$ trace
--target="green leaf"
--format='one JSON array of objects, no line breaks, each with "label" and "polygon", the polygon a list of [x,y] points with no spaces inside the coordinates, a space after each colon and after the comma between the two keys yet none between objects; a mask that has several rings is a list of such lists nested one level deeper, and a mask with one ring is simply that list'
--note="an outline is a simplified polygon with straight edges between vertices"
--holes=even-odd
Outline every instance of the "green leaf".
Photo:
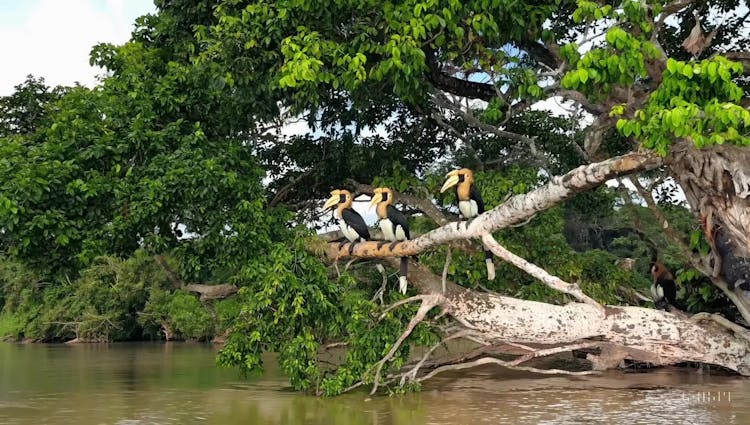
[{"label": "green leaf", "polygon": [[589,76],[588,71],[585,69],[578,69],[577,74],[578,72],[578,78],[581,82],[585,84],[588,80]]},{"label": "green leaf", "polygon": [[680,72],[681,70],[681,63],[671,58],[667,58],[667,67],[668,71],[672,74],[676,74]]},{"label": "green leaf", "polygon": [[682,71],[682,73],[685,77],[692,78],[693,74],[693,69],[691,65],[689,64],[685,64],[687,65],[684,65],[681,71]]}]

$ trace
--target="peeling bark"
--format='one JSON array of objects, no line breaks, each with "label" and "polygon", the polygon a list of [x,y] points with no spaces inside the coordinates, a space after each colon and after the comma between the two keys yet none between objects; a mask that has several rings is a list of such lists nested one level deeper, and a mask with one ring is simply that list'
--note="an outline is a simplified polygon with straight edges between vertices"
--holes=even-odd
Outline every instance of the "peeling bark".
[{"label": "peeling bark", "polygon": [[[469,290],[449,282],[441,307],[465,327],[494,342],[560,345],[587,343],[600,346],[601,354],[588,356],[597,371],[615,367],[624,359],[650,363],[657,366],[688,362],[702,362],[726,367],[746,376],[750,375],[750,341],[746,334],[712,322],[702,322],[664,311],[638,307],[606,306],[607,314],[603,319],[595,306],[581,303],[571,303],[560,306]],[[441,279],[419,264],[412,264],[411,281],[424,291],[440,291]]]},{"label": "peeling bark", "polygon": [[[672,175],[681,186],[691,207],[700,220],[707,238],[712,246],[711,258],[719,275],[726,283],[726,288],[721,285],[716,285],[728,292],[738,287],[750,290],[750,149],[732,145],[721,145],[697,149],[690,141],[682,140],[674,145],[667,161]],[[746,291],[741,291],[739,296],[732,297],[734,302],[744,311],[750,310],[750,294]]]}]

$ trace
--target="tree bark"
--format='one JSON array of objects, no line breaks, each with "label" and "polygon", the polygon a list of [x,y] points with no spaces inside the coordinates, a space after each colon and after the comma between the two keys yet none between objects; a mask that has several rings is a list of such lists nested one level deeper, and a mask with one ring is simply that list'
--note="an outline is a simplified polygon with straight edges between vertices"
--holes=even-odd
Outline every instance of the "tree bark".
[{"label": "tree bark", "polygon": [[445,293],[441,292],[442,279],[420,264],[410,263],[410,281],[424,293],[442,293],[441,307],[466,328],[481,334],[487,341],[523,344],[542,344],[557,346],[590,342],[602,349],[601,354],[588,356],[595,368],[600,370],[617,366],[625,359],[661,366],[685,362],[699,362],[722,366],[750,377],[750,333],[743,329],[726,327],[712,321],[703,322],[704,317],[693,319],[660,310],[626,306],[606,306],[606,315],[603,319],[594,305],[573,302],[565,305],[559,305],[523,300],[467,289],[449,282]]},{"label": "tree bark", "polygon": [[727,285],[716,285],[728,293],[738,287],[744,290],[732,295],[732,300],[745,311],[750,310],[750,295],[747,291],[750,287],[750,149],[733,145],[720,145],[697,149],[690,141],[682,140],[674,144],[667,162],[672,175],[682,188],[689,204],[700,220],[706,236],[712,247],[711,258],[713,264],[714,278],[720,277]]}]

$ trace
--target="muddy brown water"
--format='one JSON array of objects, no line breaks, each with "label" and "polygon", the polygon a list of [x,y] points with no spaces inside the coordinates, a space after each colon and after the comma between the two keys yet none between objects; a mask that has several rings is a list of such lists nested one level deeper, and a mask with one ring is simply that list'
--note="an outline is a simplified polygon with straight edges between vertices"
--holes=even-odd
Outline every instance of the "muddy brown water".
[{"label": "muddy brown water", "polygon": [[607,373],[600,376],[580,377],[542,376],[490,367],[460,373],[440,375],[427,383],[422,392],[401,396],[370,398],[363,392],[332,398],[305,396],[290,390],[287,381],[270,361],[263,377],[243,381],[234,371],[215,367],[215,348],[206,345],[150,343],[98,345],[27,345],[0,343],[0,424],[121,424],[285,424],[343,425],[370,424],[729,424],[750,425],[750,379],[682,370],[661,370],[650,373]]}]

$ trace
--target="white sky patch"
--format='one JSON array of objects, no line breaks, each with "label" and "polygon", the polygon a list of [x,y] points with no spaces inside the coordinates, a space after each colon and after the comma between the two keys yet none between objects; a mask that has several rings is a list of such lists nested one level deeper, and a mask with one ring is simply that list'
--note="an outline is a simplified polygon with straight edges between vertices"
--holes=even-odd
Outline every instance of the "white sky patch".
[{"label": "white sky patch", "polygon": [[31,74],[37,77],[43,77],[48,85],[72,85],[76,82],[89,86],[96,85],[96,75],[102,71],[89,65],[89,56],[92,46],[102,42],[121,44],[129,40],[135,19],[139,16],[156,11],[152,0],[0,0],[0,96],[8,95]]}]

